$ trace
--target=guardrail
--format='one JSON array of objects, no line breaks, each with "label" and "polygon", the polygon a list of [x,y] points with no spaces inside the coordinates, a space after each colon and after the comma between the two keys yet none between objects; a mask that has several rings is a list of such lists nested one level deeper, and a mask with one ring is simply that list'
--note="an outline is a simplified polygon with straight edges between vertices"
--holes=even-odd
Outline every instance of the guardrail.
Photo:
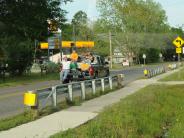
[{"label": "guardrail", "polygon": [[37,107],[37,109],[41,109],[49,105],[52,105],[53,107],[57,107],[58,103],[66,99],[70,101],[71,102],[73,102],[75,97],[81,97],[82,101],[86,99],[86,95],[89,94],[95,95],[98,91],[105,92],[106,89],[110,89],[111,90],[115,87],[122,87],[124,86],[123,82],[124,76],[123,74],[119,74],[119,75],[96,79],[83,81],[79,82],[75,82],[67,84],[58,84],[58,85],[47,88],[34,91],[30,91],[24,95],[27,95],[25,96],[24,97],[24,104],[31,107]]},{"label": "guardrail", "polygon": [[145,69],[144,72],[145,77],[150,78],[154,77],[161,74],[165,73],[170,70],[174,70],[180,67],[182,65],[178,64],[174,63],[176,64],[169,64],[167,68],[166,66],[155,68],[157,69]]}]

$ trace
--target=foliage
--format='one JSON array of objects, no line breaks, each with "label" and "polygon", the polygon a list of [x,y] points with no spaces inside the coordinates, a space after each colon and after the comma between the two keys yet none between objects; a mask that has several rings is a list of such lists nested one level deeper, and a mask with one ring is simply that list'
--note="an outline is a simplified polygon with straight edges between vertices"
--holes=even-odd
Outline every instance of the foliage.
[{"label": "foliage", "polygon": [[119,0],[115,1],[109,0],[100,0],[97,2],[97,6],[100,12],[102,21],[106,23],[107,23],[107,27],[112,26],[111,28],[115,29],[117,31],[122,30],[120,31],[133,32],[158,32],[163,31],[168,28],[167,27],[166,23],[167,19],[165,12],[159,4],[151,0],[146,1],[140,0]]},{"label": "foliage", "polygon": [[[15,35],[22,38],[27,38],[32,40],[36,39],[40,40],[45,39],[46,36],[48,36],[48,25],[47,20],[56,20],[56,18],[59,23],[63,23],[65,20],[64,15],[65,17],[65,11],[61,10],[60,6],[62,2],[63,1],[57,0],[44,0],[34,1],[36,0],[22,1],[23,0],[11,1],[4,0],[0,1],[1,8],[0,9],[0,21],[6,25],[6,31],[3,32],[3,34],[10,35]],[[18,17],[16,16],[19,15]]]},{"label": "foliage", "polygon": [[86,13],[82,11],[78,11],[74,16],[72,20],[73,32],[73,36],[74,38],[72,39],[79,40],[83,40],[83,41],[92,39],[92,31],[88,25],[88,18]]},{"label": "foliage", "polygon": [[[172,52],[167,54],[166,51],[173,48],[172,42],[176,34],[180,34],[183,32],[181,28],[171,28],[167,23],[167,18],[165,12],[162,8],[160,4],[155,2],[152,0],[145,1],[143,0],[118,0],[114,1],[110,0],[98,0],[97,3],[97,7],[100,13],[100,18],[95,22],[94,27],[95,34],[101,34],[105,33],[106,35],[110,30],[113,35],[112,39],[113,43],[113,49],[117,48],[117,47],[121,50],[125,57],[135,57],[138,64],[141,60],[139,55],[141,54],[142,49],[152,48],[156,49],[164,54],[166,60],[171,59]],[[100,40],[104,41],[103,39]]]},{"label": "foliage", "polygon": [[120,102],[105,110],[95,119],[75,129],[67,130],[69,131],[59,133],[51,137],[54,138],[61,138],[59,137],[66,138],[72,137],[79,138],[90,138],[94,137],[98,138],[113,137],[119,137],[123,138],[127,137],[134,138],[140,137],[151,138],[156,137],[154,138],[165,137],[183,137],[184,135],[183,130],[184,126],[183,111],[184,105],[184,101],[182,100],[184,96],[183,85],[168,86],[164,85],[151,85],[141,90],[133,95],[129,96],[125,99],[121,100]]},{"label": "foliage", "polygon": [[108,43],[101,40],[96,39],[95,43],[95,47],[91,50],[93,50],[93,52],[105,57],[109,55],[109,44]]},{"label": "foliage", "polygon": [[52,62],[47,62],[49,63],[46,63],[42,66],[46,66],[45,67],[47,71],[47,73],[58,73],[59,71],[60,66],[59,65]]},{"label": "foliage", "polygon": [[0,0],[0,25],[1,37],[0,44],[8,58],[7,61],[9,64],[9,70],[12,75],[20,75],[24,72],[27,67],[31,66],[33,60],[33,56],[34,42],[35,39],[41,41],[45,40],[50,34],[48,32],[48,20],[56,21],[59,27],[66,21],[65,17],[66,11],[62,10],[61,7],[64,3],[72,1],[72,0],[30,0],[29,1],[23,0]]},{"label": "foliage", "polygon": [[146,54],[146,63],[154,63],[159,62],[160,56],[159,58],[160,51],[158,49],[152,48],[147,48],[145,49],[146,48],[139,50],[142,52],[139,53],[139,57],[141,60],[142,65],[144,62],[142,56],[143,58],[143,54]]},{"label": "foliage", "polygon": [[31,41],[27,40],[28,41],[21,41],[19,40],[15,37],[9,37],[5,39],[1,39],[0,42],[2,46],[3,50],[4,49],[7,56],[8,70],[11,74],[12,75],[20,75],[24,72],[27,67],[31,66],[32,58],[32,47],[31,49],[32,44]]}]

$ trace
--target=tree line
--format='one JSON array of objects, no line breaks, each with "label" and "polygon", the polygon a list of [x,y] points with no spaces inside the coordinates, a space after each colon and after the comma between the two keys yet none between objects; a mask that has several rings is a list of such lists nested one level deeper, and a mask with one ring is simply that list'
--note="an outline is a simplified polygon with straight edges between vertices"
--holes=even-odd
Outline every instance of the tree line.
[{"label": "tree line", "polygon": [[[4,58],[9,65],[9,72],[13,75],[20,75],[24,72],[26,68],[32,65],[33,61],[35,47],[34,46],[35,40],[40,41],[47,41],[47,38],[52,35],[48,30],[48,20],[57,22],[58,27],[62,29],[63,40],[95,40],[96,45],[93,51],[105,56],[109,56],[109,31],[112,35],[112,42],[113,50],[117,48],[123,53],[125,57],[129,57],[131,61],[138,63],[142,63],[142,54],[144,53],[148,55],[148,62],[157,62],[159,59],[159,54],[162,53],[165,60],[172,60],[175,51],[172,42],[177,35],[184,37],[184,33],[181,27],[176,28],[169,26],[166,14],[160,4],[151,0],[97,0],[97,8],[100,14],[99,18],[95,21],[91,21],[88,18],[86,13],[82,11],[77,12],[74,16],[71,22],[68,23],[66,17],[67,12],[61,8],[67,3],[73,0],[14,0],[0,0],[0,6],[0,61]],[[41,52],[37,55],[42,55],[42,50]]]}]

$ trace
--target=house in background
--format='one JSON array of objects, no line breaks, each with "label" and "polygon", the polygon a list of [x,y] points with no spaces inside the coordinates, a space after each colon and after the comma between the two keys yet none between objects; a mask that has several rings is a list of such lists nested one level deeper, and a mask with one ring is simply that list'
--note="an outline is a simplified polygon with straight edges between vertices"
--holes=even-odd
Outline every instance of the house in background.
[{"label": "house in background", "polygon": [[115,48],[113,52],[113,63],[118,64],[122,64],[122,63],[125,58],[122,53],[120,49],[119,48]]}]

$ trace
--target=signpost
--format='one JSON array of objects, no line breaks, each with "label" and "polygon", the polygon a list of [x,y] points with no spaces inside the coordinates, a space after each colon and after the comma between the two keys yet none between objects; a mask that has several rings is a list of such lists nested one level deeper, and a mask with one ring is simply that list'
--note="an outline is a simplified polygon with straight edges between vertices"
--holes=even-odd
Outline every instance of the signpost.
[{"label": "signpost", "polygon": [[146,54],[143,54],[144,64],[145,65],[146,64],[145,59],[146,61]]},{"label": "signpost", "polygon": [[176,52],[178,55],[178,62],[180,62],[180,55],[182,52],[182,45],[184,44],[184,40],[180,37],[177,37],[173,42],[173,43],[176,47]]}]

